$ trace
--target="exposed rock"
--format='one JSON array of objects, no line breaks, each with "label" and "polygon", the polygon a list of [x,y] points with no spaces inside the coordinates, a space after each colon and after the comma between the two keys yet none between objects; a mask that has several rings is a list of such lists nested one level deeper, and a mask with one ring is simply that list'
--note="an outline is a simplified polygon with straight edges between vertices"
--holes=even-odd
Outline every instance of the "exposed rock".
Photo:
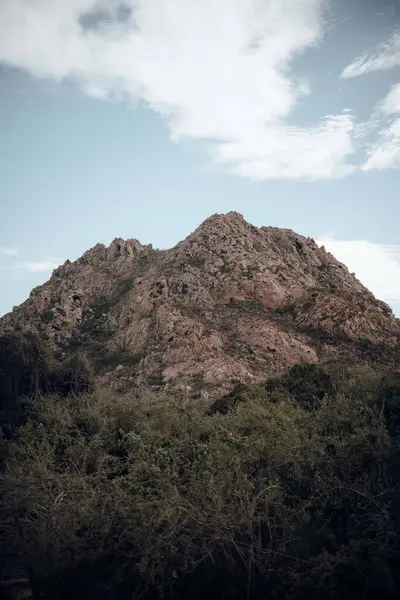
[{"label": "exposed rock", "polygon": [[347,363],[371,360],[376,364],[399,360],[400,326],[389,307],[375,298],[343,265],[310,238],[305,238],[287,229],[251,226],[239,213],[232,212],[225,215],[213,215],[183,241],[168,251],[157,251],[134,240],[115,239],[108,248],[98,244],[73,263],[69,261],[54,271],[48,282],[32,291],[28,300],[0,320],[0,331],[34,327],[50,341],[56,351],[66,354],[76,348],[87,350],[105,381],[128,388],[144,382],[195,395],[214,396],[231,389],[234,382],[257,380],[281,372],[286,366],[301,362],[312,363],[342,360]]}]

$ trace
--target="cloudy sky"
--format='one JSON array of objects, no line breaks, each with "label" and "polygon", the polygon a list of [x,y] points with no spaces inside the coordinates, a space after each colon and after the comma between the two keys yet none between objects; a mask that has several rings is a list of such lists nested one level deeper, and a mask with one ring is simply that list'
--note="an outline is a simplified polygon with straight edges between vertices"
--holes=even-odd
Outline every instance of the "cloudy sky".
[{"label": "cloudy sky", "polygon": [[324,244],[380,298],[386,300],[400,316],[400,0],[47,0],[0,0],[0,315],[26,299],[32,287],[46,281],[56,264],[75,259],[99,241],[108,244],[115,237],[135,237],[158,248],[170,247],[187,235],[211,213],[238,210],[253,224],[289,227]]}]

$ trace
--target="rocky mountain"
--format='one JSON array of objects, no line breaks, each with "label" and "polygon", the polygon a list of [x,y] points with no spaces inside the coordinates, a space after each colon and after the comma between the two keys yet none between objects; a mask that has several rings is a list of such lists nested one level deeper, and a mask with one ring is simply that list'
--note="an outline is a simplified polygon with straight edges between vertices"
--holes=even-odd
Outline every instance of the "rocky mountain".
[{"label": "rocky mountain", "polygon": [[61,356],[81,349],[91,357],[99,377],[103,382],[124,390],[144,384],[204,397],[219,395],[230,389],[235,381],[250,382],[280,373],[293,363],[367,363],[380,368],[398,363],[400,353],[400,322],[385,303],[376,299],[345,267],[312,239],[303,237],[287,229],[252,226],[236,211],[223,215],[213,215],[184,240],[170,250],[158,250],[142,245],[135,239],[115,239],[108,248],[99,243],[72,264],[69,260],[54,271],[48,282],[32,291],[28,300],[0,320],[0,332],[29,328],[38,330]]}]

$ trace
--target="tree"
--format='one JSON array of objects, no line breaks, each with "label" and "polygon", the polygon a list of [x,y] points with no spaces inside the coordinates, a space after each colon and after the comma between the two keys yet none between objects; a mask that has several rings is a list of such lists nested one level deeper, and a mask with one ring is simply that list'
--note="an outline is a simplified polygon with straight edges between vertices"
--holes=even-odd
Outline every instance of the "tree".
[{"label": "tree", "polygon": [[78,353],[60,363],[53,372],[53,391],[65,397],[70,395],[77,396],[86,393],[92,392],[94,388],[94,375],[93,370],[86,356]]},{"label": "tree", "polygon": [[0,427],[7,429],[11,426],[16,424],[21,416],[21,399],[26,396],[35,396],[49,391],[50,385],[50,375],[54,367],[54,361],[51,351],[45,342],[33,331],[15,332],[0,336]]}]

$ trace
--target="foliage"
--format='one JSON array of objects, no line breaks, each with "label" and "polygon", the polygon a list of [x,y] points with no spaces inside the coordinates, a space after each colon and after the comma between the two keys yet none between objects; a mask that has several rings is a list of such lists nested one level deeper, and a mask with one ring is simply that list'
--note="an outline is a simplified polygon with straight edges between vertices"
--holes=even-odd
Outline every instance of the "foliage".
[{"label": "foliage", "polygon": [[394,436],[399,436],[400,432],[400,372],[396,372],[388,376],[383,379],[379,397],[383,407],[386,420],[387,420],[390,433]]},{"label": "foliage", "polygon": [[[302,598],[397,598],[400,587],[399,569],[400,511],[397,489],[400,470],[396,437],[390,437],[379,398],[388,385],[362,373],[347,373],[329,382],[320,370],[312,370],[308,389],[304,369],[291,369],[282,379],[278,403],[273,400],[279,386],[272,391],[265,385],[235,388],[235,410],[218,410],[180,398],[156,396],[144,391],[134,397],[100,392],[79,397],[41,397],[29,402],[29,421],[19,429],[19,438],[7,443],[7,460],[1,478],[0,524],[3,532],[3,570],[10,567],[6,557],[12,554],[12,565],[21,564],[43,598],[165,599],[204,598],[295,600]],[[328,389],[333,401],[323,402],[320,395]],[[305,387],[317,401],[310,404],[305,395]]]},{"label": "foliage", "polygon": [[334,386],[332,380],[332,376],[321,366],[314,364],[297,364],[287,370],[283,377],[276,379],[269,379],[266,383],[266,389],[271,392],[280,390],[286,392],[296,400],[301,405],[306,408],[312,409],[319,405],[324,398],[332,396],[334,392]]},{"label": "foliage", "polygon": [[78,395],[92,392],[94,389],[94,374],[90,363],[85,355],[77,353],[66,359],[56,366],[52,375],[53,390],[61,396]]},{"label": "foliage", "polygon": [[62,395],[87,393],[94,390],[94,377],[90,364],[84,355],[73,356],[61,363],[56,362],[48,345],[37,333],[30,331],[24,332],[20,331],[0,336],[0,432],[9,437],[17,425],[22,423],[24,419],[24,397],[37,397],[42,394],[55,393]]},{"label": "foliage", "polygon": [[119,350],[111,351],[106,349],[103,344],[97,351],[92,353],[93,357],[92,361],[95,372],[99,375],[103,374],[111,369],[121,365],[130,367],[132,369],[144,358],[145,354],[143,353],[137,353],[135,354],[126,350]]},{"label": "foliage", "polygon": [[208,412],[210,416],[218,413],[221,414],[227,414],[232,411],[241,403],[250,400],[259,396],[260,391],[258,386],[250,386],[240,383],[236,384],[231,392],[217,399],[211,406]]},{"label": "foliage", "polygon": [[29,331],[24,333],[16,332],[0,336],[0,425],[6,429],[12,424],[18,421],[20,414],[20,399],[25,396],[36,396],[40,393],[49,391],[49,375],[53,367],[53,358],[49,349],[36,333]]}]

